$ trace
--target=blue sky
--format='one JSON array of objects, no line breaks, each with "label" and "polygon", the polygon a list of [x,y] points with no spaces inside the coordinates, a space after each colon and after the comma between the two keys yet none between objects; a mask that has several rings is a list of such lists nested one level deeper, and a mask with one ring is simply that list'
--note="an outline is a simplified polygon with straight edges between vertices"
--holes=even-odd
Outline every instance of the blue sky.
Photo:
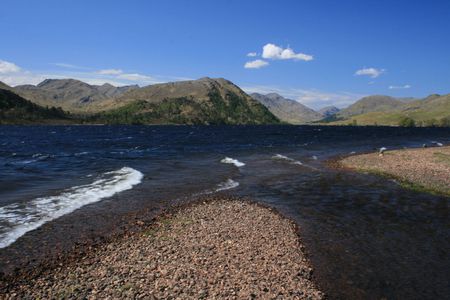
[{"label": "blue sky", "polygon": [[374,94],[422,97],[432,93],[450,93],[450,1],[386,1],[382,0],[364,1],[189,1],[84,1],[48,1],[2,0],[0,15],[0,27],[2,31],[2,44],[0,48],[0,80],[12,85],[28,83],[35,84],[46,78],[76,78],[95,84],[110,82],[117,85],[136,83],[144,85],[160,82],[205,77],[224,77],[234,82],[249,92],[276,92],[315,108],[331,104],[343,107],[365,95]]}]

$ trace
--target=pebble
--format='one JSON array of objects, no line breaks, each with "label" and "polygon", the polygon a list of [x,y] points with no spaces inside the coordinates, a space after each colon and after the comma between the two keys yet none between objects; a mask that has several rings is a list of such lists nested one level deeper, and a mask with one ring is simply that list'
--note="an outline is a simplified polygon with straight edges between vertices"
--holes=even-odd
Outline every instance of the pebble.
[{"label": "pebble", "polygon": [[322,299],[324,295],[312,280],[312,270],[302,249],[295,224],[272,210],[244,200],[221,196],[211,196],[208,201],[183,208],[168,217],[162,216],[140,233],[125,237],[93,250],[80,263],[64,265],[57,269],[46,272],[24,284],[9,287],[7,291],[0,291],[3,299],[55,299],[59,298],[72,299],[86,298],[115,299],[141,298],[154,299],[204,299],[208,298],[223,299],[278,299]]}]

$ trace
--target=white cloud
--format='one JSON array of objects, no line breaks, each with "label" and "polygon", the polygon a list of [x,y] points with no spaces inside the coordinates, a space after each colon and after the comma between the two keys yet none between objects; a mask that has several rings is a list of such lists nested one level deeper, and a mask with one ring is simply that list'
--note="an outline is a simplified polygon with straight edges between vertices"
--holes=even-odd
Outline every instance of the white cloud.
[{"label": "white cloud", "polygon": [[407,84],[406,85],[396,86],[393,85],[389,86],[389,89],[407,89],[411,88],[411,85]]},{"label": "white cloud", "polygon": [[364,69],[360,69],[355,72],[355,75],[362,76],[369,76],[372,78],[376,78],[378,77],[386,71],[384,69],[370,68],[362,68]]},{"label": "white cloud", "polygon": [[133,74],[121,74],[116,77],[118,78],[136,82],[147,83],[156,83],[160,82],[158,81],[152,77],[149,76],[136,73],[131,73]]},{"label": "white cloud", "polygon": [[263,46],[263,52],[262,57],[267,59],[288,60],[290,59],[295,60],[299,60],[308,61],[313,60],[313,56],[302,53],[295,53],[293,49],[289,48],[283,48],[271,43],[269,43]]},{"label": "white cloud", "polygon": [[255,52],[251,52],[247,54],[247,57],[256,57],[257,55],[257,53]]},{"label": "white cloud", "polygon": [[71,69],[80,69],[76,71],[72,70],[57,70],[42,72],[25,70],[13,63],[0,60],[0,81],[12,86],[27,84],[31,84],[35,85],[46,79],[52,78],[59,79],[71,78],[80,80],[90,84],[100,85],[105,83],[109,83],[116,86],[120,86],[132,84],[145,85],[172,81],[187,80],[189,79],[184,77],[164,76],[160,75],[150,76],[138,73],[125,73],[120,69],[116,68],[106,69],[95,71],[89,71],[93,68],[85,68],[63,63],[53,63],[50,65]]},{"label": "white cloud", "polygon": [[0,61],[0,74],[6,74],[19,72],[21,69],[21,68],[13,63],[1,60]]},{"label": "white cloud", "polygon": [[97,74],[106,75],[118,75],[123,73],[124,72],[120,69],[102,69],[104,70],[99,70],[96,72]]},{"label": "white cloud", "polygon": [[277,93],[287,98],[295,100],[303,104],[316,110],[326,106],[333,105],[340,108],[346,107],[366,95],[347,92],[328,92],[315,89],[284,88],[265,86],[246,86],[241,88],[248,93],[255,93],[253,92],[264,94],[273,93]]},{"label": "white cloud", "polygon": [[62,68],[75,69],[87,69],[84,67],[82,67],[75,65],[67,63],[49,63],[52,65],[57,66]]},{"label": "white cloud", "polygon": [[6,74],[0,74],[0,81],[1,81],[11,86],[14,86],[27,84],[31,84],[35,85],[50,77],[45,77],[45,75],[36,74],[29,72],[25,71],[27,72],[21,72]]},{"label": "white cloud", "polygon": [[258,69],[267,66],[269,63],[263,60],[257,59],[258,60],[250,61],[245,63],[244,68],[249,69]]}]

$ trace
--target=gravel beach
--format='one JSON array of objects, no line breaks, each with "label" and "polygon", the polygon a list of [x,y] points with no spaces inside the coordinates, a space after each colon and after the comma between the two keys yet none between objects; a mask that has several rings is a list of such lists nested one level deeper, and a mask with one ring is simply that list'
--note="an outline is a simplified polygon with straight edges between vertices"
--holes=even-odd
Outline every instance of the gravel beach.
[{"label": "gravel beach", "polygon": [[343,166],[364,171],[371,171],[380,172],[423,187],[446,194],[450,195],[450,145],[443,147],[437,147],[386,151],[382,156],[378,153],[374,153],[350,156],[340,161]]},{"label": "gravel beach", "polygon": [[149,226],[143,226],[143,230],[94,249],[88,254],[71,263],[63,264],[55,269],[47,270],[37,277],[18,284],[12,285],[1,292],[1,299],[98,299],[254,299],[320,299],[324,297],[312,280],[312,270],[306,258],[294,223],[270,209],[244,200],[221,196],[215,196],[193,205],[178,209],[174,213],[162,216]]}]

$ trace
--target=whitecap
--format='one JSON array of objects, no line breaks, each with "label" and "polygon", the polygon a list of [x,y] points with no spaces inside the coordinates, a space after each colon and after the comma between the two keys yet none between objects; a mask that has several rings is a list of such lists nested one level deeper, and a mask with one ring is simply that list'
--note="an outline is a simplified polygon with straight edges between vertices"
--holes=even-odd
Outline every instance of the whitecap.
[{"label": "whitecap", "polygon": [[80,156],[89,154],[89,152],[85,151],[81,152],[80,152],[73,154],[76,156]]},{"label": "whitecap", "polygon": [[231,189],[235,188],[239,186],[239,182],[237,182],[231,179],[228,179],[228,180],[217,185],[215,192],[217,192]]},{"label": "whitecap", "polygon": [[27,232],[35,229],[50,221],[72,212],[86,205],[100,201],[102,199],[110,197],[117,193],[130,189],[141,182],[143,178],[143,174],[136,170],[128,167],[124,167],[120,169],[102,174],[98,179],[89,184],[72,187],[55,196],[36,198],[24,204],[11,204],[0,208],[0,218],[7,226],[0,229],[0,248],[7,247]]},{"label": "whitecap", "polygon": [[241,162],[238,160],[232,158],[226,157],[219,162],[227,164],[232,164],[236,166],[236,167],[240,167],[245,166],[245,163]]},{"label": "whitecap", "polygon": [[303,163],[301,161],[295,160],[286,156],[279,154],[277,154],[273,156],[272,159],[279,160],[284,160],[290,162],[292,164],[299,165],[303,165]]}]

